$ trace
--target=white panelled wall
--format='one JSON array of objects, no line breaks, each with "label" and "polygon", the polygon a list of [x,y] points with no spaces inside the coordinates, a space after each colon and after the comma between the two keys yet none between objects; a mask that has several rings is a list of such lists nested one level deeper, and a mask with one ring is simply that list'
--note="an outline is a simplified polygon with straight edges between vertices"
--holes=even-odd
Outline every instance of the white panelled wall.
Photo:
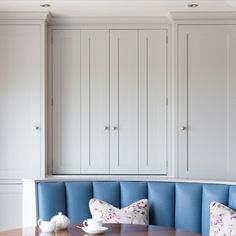
[{"label": "white panelled wall", "polygon": [[55,29],[53,33],[53,55],[52,59],[53,75],[53,174],[162,174],[167,175],[167,102],[167,29],[147,30],[61,30]]}]

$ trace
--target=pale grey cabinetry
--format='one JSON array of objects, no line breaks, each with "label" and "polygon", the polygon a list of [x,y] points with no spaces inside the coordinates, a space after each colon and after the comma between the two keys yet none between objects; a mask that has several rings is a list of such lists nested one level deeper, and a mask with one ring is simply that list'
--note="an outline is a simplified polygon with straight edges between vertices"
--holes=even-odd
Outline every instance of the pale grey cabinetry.
[{"label": "pale grey cabinetry", "polygon": [[166,162],[167,158],[167,106],[166,102],[167,96],[167,45],[166,40],[167,30],[53,30],[52,62],[53,74],[53,174],[167,174]]},{"label": "pale grey cabinetry", "polygon": [[178,162],[179,177],[187,178],[235,179],[236,153],[236,126],[235,122],[236,118],[236,42],[236,26],[230,25],[180,25],[178,33],[178,80],[179,88],[178,105],[179,108],[178,113],[178,150],[179,164]]},{"label": "pale grey cabinetry", "polygon": [[54,30],[53,33],[52,61],[53,71],[53,174],[109,174],[109,30]]},{"label": "pale grey cabinetry", "polygon": [[110,41],[111,39],[110,50],[111,59],[110,66],[110,80],[111,96],[110,100],[111,104],[110,108],[111,114],[111,131],[110,135],[111,141],[111,156],[110,163],[111,173],[118,174],[138,174],[138,99],[138,30],[112,30],[110,34]]},{"label": "pale grey cabinetry", "polygon": [[168,147],[167,138],[167,121],[168,119],[167,114],[167,74],[168,70],[167,63],[168,59],[166,38],[167,40],[167,31],[163,30],[143,30],[139,32],[139,174],[167,174],[167,151]]},{"label": "pale grey cabinetry", "polygon": [[52,68],[53,78],[53,151],[53,173],[58,173],[62,174],[71,173],[78,173],[80,170],[80,165],[81,145],[80,141],[81,133],[81,123],[80,119],[81,109],[81,79],[80,56],[81,52],[80,45],[80,31],[66,30],[53,30],[53,37],[52,58],[53,62]]},{"label": "pale grey cabinetry", "polygon": [[23,177],[27,177],[36,178],[40,177],[40,144],[40,130],[36,128],[40,126],[40,75],[41,71],[40,64],[40,25],[0,25],[0,62],[1,66],[0,79],[0,131],[0,179],[19,179]]},{"label": "pale grey cabinetry", "polygon": [[20,183],[14,184],[16,183],[9,183],[9,181],[5,183],[0,183],[0,231],[7,229],[19,227],[21,227],[22,223],[22,184]]},{"label": "pale grey cabinetry", "polygon": [[82,147],[81,156],[81,174],[109,174],[109,132],[110,128],[109,123],[109,51],[109,30],[82,30],[81,33],[81,104],[82,108],[81,115],[81,149]]},{"label": "pale grey cabinetry", "polygon": [[13,15],[9,13],[0,14],[0,63],[1,67],[0,74],[0,163],[0,230],[5,229],[19,227],[21,226],[22,211],[21,206],[22,199],[21,195],[22,191],[21,178],[39,178],[44,176],[45,166],[45,81],[45,39],[45,21],[47,17],[47,13],[36,13],[31,20],[32,14],[24,13],[17,13]]},{"label": "pale grey cabinetry", "polygon": [[167,151],[167,106],[166,102],[167,96],[167,46],[166,42],[167,32],[164,30],[111,30],[110,35],[110,87],[111,91],[110,102],[110,107],[111,117],[110,115],[111,129],[110,136],[111,144],[110,167],[111,173],[118,174],[167,174]]}]

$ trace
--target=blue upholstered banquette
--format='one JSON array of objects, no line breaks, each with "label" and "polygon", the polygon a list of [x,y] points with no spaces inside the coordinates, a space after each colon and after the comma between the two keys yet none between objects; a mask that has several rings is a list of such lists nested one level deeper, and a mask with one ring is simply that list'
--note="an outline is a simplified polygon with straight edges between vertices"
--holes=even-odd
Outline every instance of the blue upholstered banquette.
[{"label": "blue upholstered banquette", "polygon": [[81,223],[83,220],[91,217],[89,210],[88,203],[91,198],[97,198],[108,202],[117,207],[124,207],[140,199],[148,198],[150,206],[150,224],[157,225],[174,227],[180,229],[201,233],[203,236],[208,235],[209,229],[209,205],[211,201],[218,201],[236,210],[236,186],[232,185],[222,184],[193,183],[171,182],[122,181],[97,181],[93,182],[81,181],[58,181],[56,182],[40,182],[37,184],[38,204],[38,218],[48,220],[60,211],[67,215],[71,220],[72,223]]}]

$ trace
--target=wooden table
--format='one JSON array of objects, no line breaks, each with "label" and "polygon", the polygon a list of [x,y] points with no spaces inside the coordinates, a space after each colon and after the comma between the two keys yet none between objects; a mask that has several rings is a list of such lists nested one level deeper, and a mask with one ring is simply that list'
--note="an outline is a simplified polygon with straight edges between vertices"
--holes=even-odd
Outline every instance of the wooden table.
[{"label": "wooden table", "polygon": [[[105,224],[103,225],[109,228],[109,229],[102,234],[97,234],[97,236],[200,236],[200,234],[178,230],[172,228],[157,226],[149,225],[151,226],[132,225],[124,224],[121,225],[117,224]],[[88,236],[88,234],[87,234],[80,229],[75,226],[77,225],[72,225],[66,230],[58,231],[55,233],[46,234],[42,233],[38,227],[27,228],[17,229],[1,232],[0,231],[0,236]]]}]

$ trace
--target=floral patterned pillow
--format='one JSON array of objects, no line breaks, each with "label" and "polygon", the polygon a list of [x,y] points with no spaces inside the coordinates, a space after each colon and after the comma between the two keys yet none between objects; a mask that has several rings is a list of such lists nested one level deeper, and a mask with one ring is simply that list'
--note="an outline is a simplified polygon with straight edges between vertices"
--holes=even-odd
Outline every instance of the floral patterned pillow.
[{"label": "floral patterned pillow", "polygon": [[235,211],[220,203],[216,202],[211,202],[210,207],[210,236],[225,236],[236,235],[236,211]]},{"label": "floral patterned pillow", "polygon": [[98,219],[102,219],[103,223],[116,223],[135,224],[148,225],[149,223],[149,210],[148,201],[147,199],[143,199],[136,202],[126,207],[121,209],[117,208],[110,204],[101,200],[95,199],[91,199],[89,202],[89,206],[92,217]]}]

